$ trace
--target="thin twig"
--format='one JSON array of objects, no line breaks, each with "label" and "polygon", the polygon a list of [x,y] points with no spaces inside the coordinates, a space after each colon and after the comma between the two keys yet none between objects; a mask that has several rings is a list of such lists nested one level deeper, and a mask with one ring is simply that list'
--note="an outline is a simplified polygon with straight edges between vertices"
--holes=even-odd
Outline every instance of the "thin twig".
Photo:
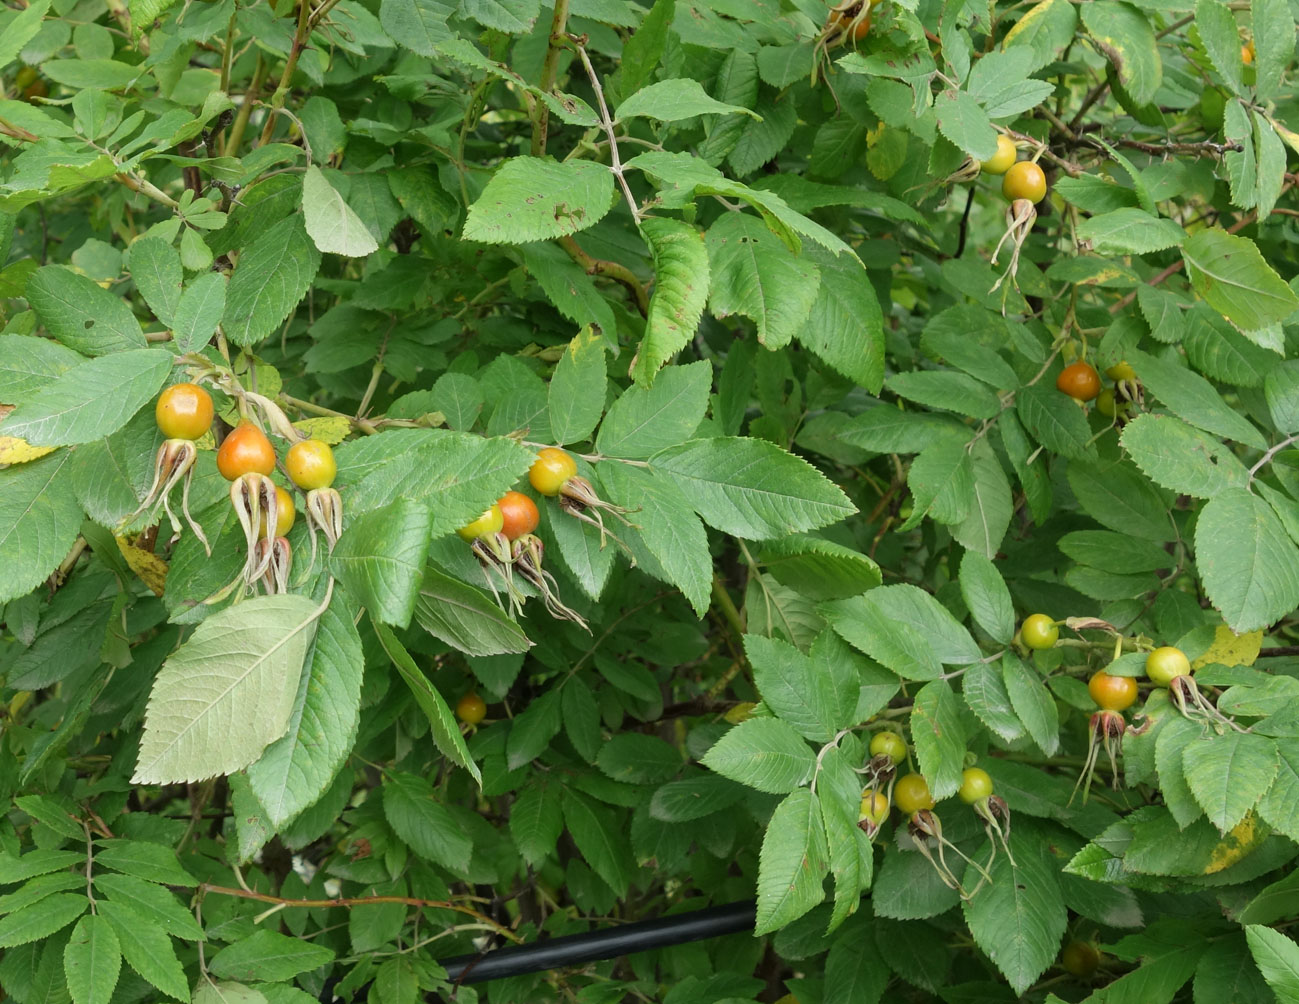
[{"label": "thin twig", "polygon": [[600,112],[600,120],[609,141],[611,164],[611,169],[617,178],[632,214],[634,221],[638,226],[642,218],[642,213],[631,191],[624,172],[615,135],[613,122],[609,112],[602,87],[592,65],[584,45],[575,41],[575,45],[597,98]]}]

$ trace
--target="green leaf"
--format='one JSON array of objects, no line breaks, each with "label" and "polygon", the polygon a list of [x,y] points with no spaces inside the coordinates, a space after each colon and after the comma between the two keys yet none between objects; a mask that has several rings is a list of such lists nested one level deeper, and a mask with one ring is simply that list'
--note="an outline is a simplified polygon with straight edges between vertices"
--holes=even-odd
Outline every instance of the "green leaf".
[{"label": "green leaf", "polygon": [[437,798],[432,786],[426,779],[409,774],[394,772],[388,775],[382,787],[384,815],[393,831],[419,856],[458,873],[463,873],[467,867],[472,849],[472,840],[466,835],[453,815]]},{"label": "green leaf", "polygon": [[1250,7],[1253,39],[1256,51],[1255,68],[1255,91],[1260,101],[1268,101],[1276,95],[1286,68],[1293,57],[1295,46],[1295,22],[1288,3],[1283,0],[1255,0]]},{"label": "green leaf", "polygon": [[298,691],[300,676],[320,611],[312,600],[302,596],[281,595],[255,598],[210,616],[166,663],[152,685],[134,784],[161,784],[203,779],[243,768],[256,759],[268,745],[286,733]]},{"label": "green leaf", "polygon": [[1200,40],[1214,67],[1226,82],[1233,93],[1240,96],[1243,92],[1241,44],[1233,13],[1219,0],[1197,0],[1195,7],[1195,24]]},{"label": "green leaf", "polygon": [[866,836],[857,826],[858,807],[860,803],[861,782],[852,763],[840,747],[833,747],[825,752],[819,777],[820,793],[818,800],[827,839],[830,869],[834,883],[834,907],[826,932],[832,932],[859,908],[862,889],[870,886],[873,875],[873,848]]},{"label": "green leaf", "polygon": [[564,788],[562,798],[563,814],[570,836],[585,860],[619,897],[624,897],[636,871],[636,865],[624,832],[617,817],[608,810],[569,788]]},{"label": "green leaf", "polygon": [[425,630],[468,655],[485,656],[527,651],[531,643],[520,627],[503,612],[483,591],[451,577],[431,566],[425,572],[415,610],[416,620]]},{"label": "green leaf", "polygon": [[966,548],[991,557],[998,553],[1009,526],[1014,507],[1009,483],[999,460],[985,439],[976,443],[973,453],[973,471],[974,475],[973,494],[969,512],[963,521],[952,529],[953,537]]},{"label": "green leaf", "polygon": [[1252,240],[1217,229],[1205,229],[1188,238],[1182,249],[1191,282],[1197,293],[1235,325],[1245,330],[1259,329],[1280,322],[1299,308],[1299,298],[1265,260]]},{"label": "green leaf", "polygon": [[476,781],[481,784],[481,774],[470,754],[450,709],[445,700],[424,674],[388,627],[379,622],[372,622],[379,641],[390,660],[410,689],[417,705],[427,718],[433,738],[440,751],[451,760],[469,771]]},{"label": "green leaf", "polygon": [[1010,594],[1000,573],[991,559],[978,551],[968,550],[961,560],[958,580],[962,596],[975,622],[994,640],[1002,644],[1009,644],[1015,631],[1014,610]]},{"label": "green leaf", "polygon": [[1014,865],[1006,854],[998,854],[990,868],[992,879],[986,889],[962,904],[964,916],[976,943],[1003,974],[1017,994],[1023,994],[1056,958],[1068,918],[1054,863],[1044,840],[1034,829],[1017,826],[1010,837]]},{"label": "green leaf", "polygon": [[[1094,216],[1080,223],[1078,229],[1078,237],[1090,242],[1094,251],[1101,255],[1143,254],[1181,245],[1187,235],[1183,228],[1170,219],[1156,217],[1137,208],[1121,208],[1110,212]],[[1214,4],[1218,0],[1206,0]]]},{"label": "green leaf", "polygon": [[130,245],[130,271],[137,288],[159,321],[170,328],[182,294],[183,272],[179,254],[170,244],[157,237],[145,236]]},{"label": "green leaf", "polygon": [[0,565],[6,572],[0,579],[0,601],[7,601],[25,595],[46,578],[65,557],[77,537],[82,519],[81,508],[71,487],[69,462],[73,454],[66,449],[31,462],[0,469]]},{"label": "green leaf", "polygon": [[1002,670],[1005,687],[1016,716],[1022,722],[1035,743],[1047,757],[1054,756],[1059,748],[1059,720],[1056,702],[1047,689],[1044,680],[1008,650],[1002,657]]},{"label": "green leaf", "polygon": [[[204,933],[191,912],[181,905],[174,894],[154,883],[131,875],[99,871],[94,876],[94,885],[99,895],[108,897],[169,935],[193,941],[202,940]],[[184,885],[194,885],[193,879],[187,877]]]},{"label": "green leaf", "polygon": [[0,400],[18,405],[64,373],[85,361],[84,357],[52,340],[22,335],[0,335]]},{"label": "green leaf", "polygon": [[39,876],[28,881],[16,890],[0,897],[0,914],[8,914],[22,909],[56,893],[76,888],[84,888],[84,877],[67,872],[56,873]]},{"label": "green leaf", "polygon": [[0,41],[0,69],[7,68],[27,43],[33,39],[41,29],[42,20],[49,9],[52,0],[36,0],[5,22],[3,41]]},{"label": "green leaf", "polygon": [[67,371],[12,412],[0,425],[0,435],[22,438],[34,446],[60,446],[91,442],[116,432],[160,390],[175,361],[169,352],[159,349],[140,349],[89,360]]},{"label": "green leaf", "polygon": [[614,463],[602,466],[603,481],[612,502],[633,510],[637,532],[631,536],[634,545],[638,537],[661,568],[666,580],[682,590],[699,616],[703,616],[709,607],[713,570],[706,532],[688,499],[673,481],[658,472]]},{"label": "green leaf", "polygon": [[164,994],[178,1001],[186,1002],[190,995],[189,983],[167,934],[144,917],[129,908],[114,901],[105,900],[98,904],[99,916],[108,923],[111,930],[116,936],[121,954],[135,971]]},{"label": "green leaf", "polygon": [[756,217],[742,213],[726,213],[708,229],[705,241],[708,250],[710,275],[709,309],[719,321],[737,313],[749,318],[756,324],[759,340],[769,349],[781,348],[801,333],[817,298],[821,275],[815,263],[805,257],[796,256]]},{"label": "green leaf", "polygon": [[948,797],[960,787],[964,762],[966,736],[961,717],[959,703],[947,680],[934,680],[920,689],[916,694],[911,717],[911,732],[920,772],[925,776],[935,800]]},{"label": "green leaf", "polygon": [[1179,717],[1165,722],[1157,731],[1155,741],[1155,766],[1158,773],[1159,786],[1166,806],[1180,827],[1184,829],[1202,817],[1204,813],[1187,783],[1183,755],[1187,747],[1202,738],[1201,726]]},{"label": "green leaf", "polygon": [[1278,743],[1279,763],[1276,779],[1259,803],[1258,808],[1259,815],[1276,830],[1294,840],[1299,833],[1299,750],[1291,743]]},{"label": "green leaf", "polygon": [[969,514],[974,488],[973,467],[966,444],[954,439],[939,439],[920,453],[911,463],[907,476],[907,483],[913,498],[913,512],[900,529],[906,531],[918,525],[926,515],[943,524],[958,524]]},{"label": "green leaf", "polygon": [[85,355],[106,355],[131,349],[143,349],[147,345],[141,327],[124,300],[110,293],[88,277],[61,266],[49,265],[38,269],[27,281],[24,294],[47,330],[62,344]]},{"label": "green leaf", "polygon": [[1263,450],[1267,444],[1257,428],[1226,404],[1208,381],[1186,367],[1131,349],[1127,354],[1127,361],[1133,366],[1146,389],[1161,401],[1176,415],[1188,423],[1211,433]]},{"label": "green leaf", "polygon": [[593,226],[608,213],[612,203],[614,180],[608,167],[588,161],[575,160],[558,163],[538,158],[521,156],[506,160],[493,176],[477,200],[469,208],[462,238],[490,244],[519,244],[569,235]]},{"label": "green leaf", "polygon": [[656,281],[650,300],[644,337],[631,365],[630,374],[639,385],[650,386],[659,370],[694,337],[710,290],[709,258],[703,235],[695,226],[667,218],[652,218],[642,221],[641,231],[653,254]]},{"label": "green leaf", "polygon": [[85,916],[78,922],[64,951],[64,964],[66,983],[74,1004],[107,1004],[117,984],[121,962],[121,952],[117,936],[112,925],[104,918],[92,914]]},{"label": "green leaf", "polygon": [[271,825],[282,827],[322,796],[351,751],[358,727],[363,665],[361,639],[349,611],[338,593],[319,619],[286,733],[268,746],[259,759],[247,769],[249,782]]},{"label": "green leaf", "polygon": [[378,243],[362,221],[320,170],[313,165],[308,167],[303,178],[302,198],[303,220],[306,231],[319,251],[334,253],[350,257],[364,257],[378,249]]},{"label": "green leaf", "polygon": [[455,37],[446,20],[455,12],[455,8],[438,0],[383,0],[380,9],[380,21],[385,31],[401,45],[422,56],[431,57],[438,55],[438,44]]},{"label": "green leaf", "polygon": [[1124,87],[1137,105],[1146,105],[1152,101],[1162,81],[1162,65],[1153,28],[1143,13],[1132,5],[1114,0],[1100,0],[1085,6],[1080,12],[1090,40],[1111,63]]},{"label": "green leaf", "polygon": [[1267,220],[1283,191],[1286,171],[1287,153],[1281,138],[1271,122],[1256,110],[1252,115],[1257,171],[1257,211],[1259,219]]},{"label": "green leaf", "polygon": [[[291,979],[296,976],[317,969],[333,960],[335,954],[324,945],[287,936],[263,928],[233,943],[220,951],[208,961],[208,970],[221,979],[278,981]],[[390,787],[385,785],[385,795]]]},{"label": "green leaf", "polygon": [[969,708],[980,721],[1006,743],[1013,743],[1022,739],[1026,733],[1025,727],[1014,713],[1001,673],[988,663],[976,663],[968,668],[962,678],[962,693]]},{"label": "green leaf", "polygon": [[223,317],[224,331],[230,341],[239,346],[252,346],[278,329],[303,299],[315,278],[320,265],[320,254],[304,227],[301,217],[292,215],[274,224],[260,234],[240,253],[239,262],[229,283]]},{"label": "green leaf", "polygon": [[782,794],[792,791],[810,779],[816,762],[815,757],[805,741],[789,724],[774,718],[753,718],[730,729],[711,748],[700,762],[725,777],[761,791]]},{"label": "green leaf", "polygon": [[664,52],[670,25],[675,15],[675,0],[657,0],[623,47],[620,69],[621,77],[621,93],[633,94],[649,81]]},{"label": "green leaf", "polygon": [[118,838],[100,841],[95,854],[95,863],[147,881],[190,888],[196,884],[195,879],[177,862],[176,853],[171,847],[142,840]]},{"label": "green leaf", "polygon": [[612,404],[601,426],[596,442],[597,450],[606,456],[636,459],[646,459],[661,450],[674,446],[692,437],[705,416],[712,382],[712,366],[708,361],[700,361],[672,366],[661,372],[651,386],[630,385]]},{"label": "green leaf", "polygon": [[942,665],[928,642],[925,630],[908,622],[895,620],[881,604],[866,601],[881,590],[876,589],[866,597],[858,597],[823,605],[822,609],[834,630],[850,644],[905,679],[920,680],[934,680],[942,674]]},{"label": "green leaf", "polygon": [[636,784],[660,784],[669,781],[682,770],[682,757],[676,749],[660,738],[632,733],[621,733],[613,736],[601,744],[596,764],[604,774],[615,780]]},{"label": "green leaf", "polygon": [[673,122],[708,114],[744,114],[756,119],[761,118],[750,109],[718,101],[708,95],[697,80],[687,77],[659,81],[643,87],[631,94],[614,111],[614,121],[622,121],[632,117],[641,116],[667,122]]},{"label": "green leaf", "polygon": [[828,869],[826,838],[817,797],[801,787],[781,801],[772,816],[763,839],[759,863],[755,935],[766,934],[786,925],[809,911],[823,900],[822,880]]},{"label": "green leaf", "polygon": [[1209,597],[1232,629],[1239,633],[1269,627],[1299,605],[1299,552],[1274,512],[1262,499],[1243,490],[1229,490],[1213,498],[1204,508],[1197,521],[1195,535],[1197,566]]},{"label": "green leaf", "polygon": [[676,483],[705,521],[723,532],[749,539],[768,539],[821,527],[849,516],[856,511],[843,492],[803,460],[788,453],[766,440],[726,437],[711,439],[696,439],[654,454],[650,466]]},{"label": "green leaf", "polygon": [[832,945],[825,959],[825,993],[823,1000],[828,1004],[835,1002],[842,1004],[878,1004],[890,980],[890,969],[872,940],[862,938],[860,931],[845,929]]},{"label": "green leaf", "polygon": [[225,311],[227,288],[227,281],[223,275],[216,273],[208,273],[197,277],[188,284],[180,298],[172,319],[173,334],[177,350],[182,353],[195,352],[207,344],[212,337]]},{"label": "green leaf", "polygon": [[828,600],[846,598],[857,595],[880,584],[883,577],[878,565],[866,555],[850,547],[806,534],[801,534],[769,542],[760,553],[759,560],[771,575],[782,584],[814,600]]},{"label": "green leaf", "polygon": [[1016,397],[1016,411],[1026,430],[1046,449],[1071,459],[1081,459],[1091,455],[1092,449],[1089,445],[1091,431],[1083,413],[1072,399],[1051,387],[1039,385],[1021,388]]},{"label": "green leaf", "polygon": [[797,340],[831,367],[876,395],[883,384],[885,347],[883,315],[875,289],[859,261],[853,256],[835,255],[821,249],[807,248],[802,257],[816,265],[820,278],[815,300],[804,325],[796,333]]},{"label": "green leaf", "polygon": [[[507,438],[484,438],[473,434],[440,430],[408,430],[416,435],[392,439],[396,456],[384,456],[359,474],[347,498],[347,511],[349,516],[392,504],[400,499],[423,503],[430,511],[430,536],[444,536],[474,520],[511,487],[530,468],[536,453]],[[375,440],[394,435],[387,431]]]},{"label": "green leaf", "polygon": [[1173,417],[1145,414],[1125,426],[1121,439],[1125,449],[1141,470],[1156,483],[1173,491],[1201,498],[1210,498],[1232,490],[1244,488],[1248,481],[1248,473],[1234,454],[1218,441]]},{"label": "green leaf", "polygon": [[210,980],[201,980],[192,997],[192,1004],[268,1004],[268,999],[260,990],[251,988],[236,982],[224,981],[217,983]]},{"label": "green leaf", "polygon": [[838,710],[834,682],[824,664],[807,656],[786,642],[748,633],[744,638],[745,652],[753,669],[754,681],[766,706],[784,722],[804,737],[815,742],[829,742],[838,729]]},{"label": "green leaf", "polygon": [[964,91],[945,90],[933,101],[938,129],[945,137],[975,160],[984,160],[992,157],[997,151],[997,132],[993,129],[988,114],[972,94]]},{"label": "green leaf", "polygon": [[1125,574],[1168,569],[1174,561],[1167,551],[1152,542],[1121,533],[1085,530],[1065,534],[1059,541],[1060,551],[1080,563],[1119,574]]},{"label": "green leaf", "polygon": [[606,342],[599,331],[594,330],[588,325],[572,339],[556,366],[549,386],[548,395],[552,434],[555,442],[562,445],[589,439],[603,412],[607,379],[605,358]]},{"label": "green leaf", "polygon": [[69,925],[86,911],[89,903],[84,894],[60,893],[45,898],[25,908],[0,919],[0,948],[10,948],[45,939]]},{"label": "green leaf", "polygon": [[507,769],[514,770],[526,765],[546,750],[552,740],[559,732],[562,724],[560,698],[561,692],[557,690],[549,690],[540,698],[531,702],[527,708],[513,719],[507,741]]},{"label": "green leaf", "polygon": [[1269,987],[1276,994],[1279,1004],[1299,1004],[1299,945],[1282,933],[1260,925],[1251,925],[1246,927],[1245,931],[1251,953]]},{"label": "green leaf", "polygon": [[592,277],[557,245],[549,243],[535,243],[522,246],[520,250],[528,272],[534,276],[555,309],[578,325],[595,325],[602,333],[613,333],[618,327],[609,301],[600,291]]},{"label": "green leaf", "polygon": [[554,852],[563,830],[563,818],[558,801],[549,790],[539,784],[522,787],[510,807],[509,818],[510,833],[519,852],[525,860],[535,867],[540,865]]},{"label": "green leaf", "polygon": [[1278,770],[1277,743],[1270,738],[1250,733],[1231,731],[1224,734],[1190,743],[1182,753],[1186,779],[1192,793],[1212,823],[1224,834],[1233,829],[1266,792],[1273,782]]},{"label": "green leaf", "polygon": [[461,5],[465,15],[472,18],[487,27],[508,33],[517,34],[526,33],[531,30],[537,19],[540,9],[540,0],[467,0]]},{"label": "green leaf", "polygon": [[1001,408],[997,397],[985,384],[966,374],[948,370],[909,370],[896,373],[884,380],[887,388],[900,396],[928,407],[952,412],[972,418],[991,419],[999,413]]},{"label": "green leaf", "polygon": [[384,623],[402,627],[408,626],[414,612],[425,567],[430,538],[430,513],[427,504],[406,499],[399,499],[389,505],[371,510],[351,519],[330,556],[330,566],[340,581],[372,615]]},{"label": "green leaf", "polygon": [[653,817],[664,822],[676,823],[693,821],[725,810],[743,798],[746,792],[745,788],[717,775],[705,775],[672,782],[658,788],[651,799],[650,812]]}]

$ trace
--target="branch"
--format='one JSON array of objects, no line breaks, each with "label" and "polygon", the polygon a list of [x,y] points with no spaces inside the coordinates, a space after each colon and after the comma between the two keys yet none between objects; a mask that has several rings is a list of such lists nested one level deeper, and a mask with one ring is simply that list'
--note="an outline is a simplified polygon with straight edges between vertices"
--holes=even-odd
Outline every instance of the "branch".
[{"label": "branch", "polygon": [[[548,46],[539,83],[539,90],[547,96],[552,92],[556,78],[561,47],[566,38],[566,31],[569,9],[569,0],[556,0]],[[539,158],[545,154],[548,139],[549,107],[542,99],[534,97],[532,101],[532,130],[531,155]]]},{"label": "branch", "polygon": [[604,275],[621,283],[629,289],[635,298],[639,310],[643,317],[648,315],[648,295],[644,286],[632,271],[619,263],[593,257],[583,250],[571,234],[559,238],[559,243],[579,265],[590,275]]},{"label": "branch", "polygon": [[290,88],[291,79],[302,51],[305,47],[311,31],[310,0],[299,0],[299,13],[297,26],[287,61],[279,82],[270,102],[272,113],[268,116],[260,138],[259,145],[266,145],[272,137],[276,122],[276,112],[283,107]]},{"label": "branch", "polygon": [[179,208],[179,203],[148,181],[126,173],[119,173],[115,175],[115,179],[126,187],[153,200],[173,210]]},{"label": "branch", "polygon": [[518,935],[473,908],[447,901],[395,896],[379,896],[312,900],[286,898],[244,889],[239,889],[203,883],[199,886],[200,892],[252,900],[273,904],[287,908],[346,908],[376,904],[402,904],[414,907],[451,910],[473,917],[488,926],[498,934],[516,943],[521,941]]}]

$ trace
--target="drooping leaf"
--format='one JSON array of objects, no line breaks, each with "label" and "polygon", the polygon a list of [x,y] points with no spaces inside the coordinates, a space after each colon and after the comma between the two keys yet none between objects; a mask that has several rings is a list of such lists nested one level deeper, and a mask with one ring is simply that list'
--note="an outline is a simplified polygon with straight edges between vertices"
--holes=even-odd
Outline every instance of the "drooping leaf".
[{"label": "drooping leaf", "polygon": [[693,336],[701,318],[711,284],[708,254],[701,231],[690,225],[663,217],[642,221],[642,231],[653,252],[656,281],[650,301],[645,334],[631,367],[631,374],[638,384],[649,387],[658,372]]}]

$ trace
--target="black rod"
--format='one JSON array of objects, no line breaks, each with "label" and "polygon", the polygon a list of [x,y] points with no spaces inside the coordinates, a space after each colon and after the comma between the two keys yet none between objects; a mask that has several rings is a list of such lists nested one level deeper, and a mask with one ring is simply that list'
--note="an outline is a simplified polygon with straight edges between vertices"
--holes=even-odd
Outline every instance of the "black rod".
[{"label": "black rod", "polygon": [[466,955],[439,961],[453,982],[467,984],[561,968],[736,933],[752,928],[755,922],[755,902],[743,901],[575,935],[552,938],[526,945],[509,946],[482,954]]}]

